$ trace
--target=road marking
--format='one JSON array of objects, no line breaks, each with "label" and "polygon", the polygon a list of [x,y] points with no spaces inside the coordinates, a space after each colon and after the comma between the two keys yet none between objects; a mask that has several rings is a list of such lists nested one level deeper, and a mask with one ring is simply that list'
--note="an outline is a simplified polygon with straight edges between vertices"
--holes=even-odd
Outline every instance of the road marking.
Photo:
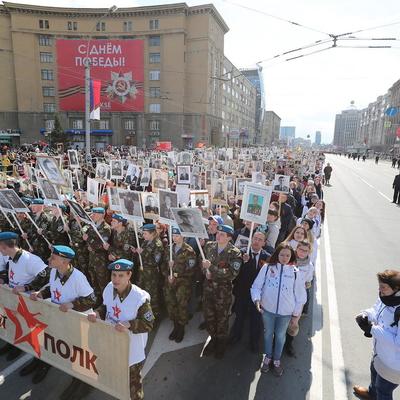
[{"label": "road marking", "polygon": [[348,399],[347,392],[345,369],[343,354],[340,325],[337,300],[334,271],[332,260],[331,251],[327,218],[325,218],[324,227],[324,240],[325,260],[327,288],[329,315],[331,346],[333,380],[334,398],[337,399]]},{"label": "road marking", "polygon": [[370,187],[377,191],[377,193],[386,199],[386,200],[391,201],[393,201],[390,198],[380,191],[378,190],[372,185],[360,176],[357,174],[353,172],[353,174],[359,178],[362,181]]},{"label": "road marking", "polygon": [[381,192],[379,191],[377,192],[383,197],[389,201],[392,201],[392,199],[391,199],[387,196]]},{"label": "road marking", "polygon": [[309,400],[319,400],[323,399],[323,369],[322,346],[322,323],[323,319],[322,308],[322,289],[321,266],[321,252],[319,252],[316,262],[316,278],[314,281],[314,292],[315,294],[313,302],[313,311],[312,330],[313,334],[312,339],[312,343],[313,347],[312,352],[311,366],[312,382],[310,392]]},{"label": "road marking", "polygon": [[4,383],[6,378],[17,370],[23,365],[28,362],[34,357],[29,354],[25,354],[25,355],[19,358],[12,364],[0,372],[0,386]]}]

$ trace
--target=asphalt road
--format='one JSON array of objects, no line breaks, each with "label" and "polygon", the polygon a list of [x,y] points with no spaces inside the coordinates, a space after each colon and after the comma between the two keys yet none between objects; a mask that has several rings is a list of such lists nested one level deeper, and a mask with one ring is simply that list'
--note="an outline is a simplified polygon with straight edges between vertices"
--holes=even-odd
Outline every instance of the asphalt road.
[{"label": "asphalt road", "polygon": [[[371,340],[364,337],[354,321],[354,317],[359,311],[372,305],[377,297],[376,272],[389,267],[400,268],[400,253],[397,245],[400,223],[400,208],[390,202],[392,195],[391,185],[396,172],[386,162],[375,165],[373,161],[358,162],[329,154],[328,160],[334,168],[330,187],[325,187],[325,199],[327,203],[327,222],[321,239],[313,306],[306,317],[301,320],[300,335],[294,340],[298,355],[295,359],[283,358],[284,376],[279,379],[269,374],[263,376],[258,370],[262,356],[249,353],[246,340],[229,349],[223,361],[200,356],[206,336],[204,332],[197,329],[202,315],[195,314],[189,325],[184,341],[180,344],[171,343],[167,338],[171,328],[170,323],[165,319],[151,337],[148,356],[144,371],[145,395],[148,400],[195,400],[199,399],[254,400],[341,400],[354,398],[351,388],[353,384],[367,385],[369,381],[369,363],[371,352]],[[70,377],[52,367],[44,382],[36,386],[31,384],[30,377],[20,378],[18,374],[19,364],[8,365],[0,356],[0,399],[36,399],[45,400],[56,399],[70,381]],[[94,390],[87,399],[105,400],[112,398]],[[400,400],[400,388],[394,399]]]}]

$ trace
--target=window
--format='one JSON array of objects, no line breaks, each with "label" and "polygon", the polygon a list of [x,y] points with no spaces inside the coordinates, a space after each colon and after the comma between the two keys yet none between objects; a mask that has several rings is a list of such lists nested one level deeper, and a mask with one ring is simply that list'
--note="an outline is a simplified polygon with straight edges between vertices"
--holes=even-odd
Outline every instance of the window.
[{"label": "window", "polygon": [[53,120],[46,120],[45,123],[45,127],[46,131],[51,131],[53,130],[55,125],[55,121]]},{"label": "window", "polygon": [[160,63],[160,53],[149,53],[149,63]]},{"label": "window", "polygon": [[54,113],[55,111],[55,103],[44,103],[43,108],[44,112],[49,113]]},{"label": "window", "polygon": [[47,20],[39,20],[39,28],[42,29],[49,29],[49,21]]},{"label": "window", "polygon": [[123,31],[125,32],[129,32],[133,30],[133,25],[132,21],[124,21],[123,24]]},{"label": "window", "polygon": [[149,46],[160,46],[160,36],[150,36],[149,39]]},{"label": "window", "polygon": [[53,80],[53,70],[43,69],[41,71],[41,79],[44,80]]},{"label": "window", "polygon": [[150,104],[149,105],[149,112],[152,113],[158,113],[162,112],[160,110],[160,104],[152,103]]},{"label": "window", "polygon": [[72,120],[72,129],[83,129],[83,120],[81,120],[75,119],[77,120]]},{"label": "window", "polygon": [[149,123],[149,129],[152,130],[160,130],[160,121],[158,120],[150,120]]},{"label": "window", "polygon": [[52,63],[53,61],[53,54],[48,52],[40,52],[40,62],[45,63]]},{"label": "window", "polygon": [[153,98],[159,98],[160,96],[160,88],[158,87],[150,87],[150,97]]},{"label": "window", "polygon": [[78,28],[78,23],[75,21],[76,22],[70,21],[69,20],[67,24],[68,30],[72,30],[76,31]]},{"label": "window", "polygon": [[160,70],[150,70],[149,73],[149,80],[155,81],[156,80],[160,80]]},{"label": "window", "polygon": [[107,120],[100,120],[99,123],[99,129],[108,130],[109,128],[109,122],[111,121]]},{"label": "window", "polygon": [[42,92],[44,97],[50,97],[55,96],[55,92],[54,87],[42,87]]},{"label": "window", "polygon": [[226,99],[226,98],[224,95],[222,98],[222,104],[225,105],[227,104]]},{"label": "window", "polygon": [[155,20],[150,20],[149,23],[150,30],[155,30],[159,29],[159,20],[157,19],[153,19]]},{"label": "window", "polygon": [[125,130],[134,130],[135,128],[135,121],[133,120],[125,120],[124,122],[124,126]]},{"label": "window", "polygon": [[42,46],[51,46],[52,44],[52,38],[48,36],[43,35],[39,35],[39,45]]},{"label": "window", "polygon": [[105,31],[106,29],[106,23],[104,22],[97,22],[96,27],[96,31]]}]

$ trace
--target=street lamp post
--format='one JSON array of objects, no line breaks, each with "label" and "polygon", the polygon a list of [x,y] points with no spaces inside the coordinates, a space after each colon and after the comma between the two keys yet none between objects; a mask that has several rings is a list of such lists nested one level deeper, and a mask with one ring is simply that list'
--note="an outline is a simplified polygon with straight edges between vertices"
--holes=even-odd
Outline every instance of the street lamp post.
[{"label": "street lamp post", "polygon": [[[90,67],[89,52],[91,37],[89,38],[87,46],[85,62],[84,61],[85,67],[85,139],[86,157],[87,161],[90,161],[90,127]],[[113,13],[117,10],[117,6],[113,5],[113,6],[109,8],[107,12],[98,20],[89,35],[91,35],[96,28],[97,24],[104,18],[109,15]]]}]

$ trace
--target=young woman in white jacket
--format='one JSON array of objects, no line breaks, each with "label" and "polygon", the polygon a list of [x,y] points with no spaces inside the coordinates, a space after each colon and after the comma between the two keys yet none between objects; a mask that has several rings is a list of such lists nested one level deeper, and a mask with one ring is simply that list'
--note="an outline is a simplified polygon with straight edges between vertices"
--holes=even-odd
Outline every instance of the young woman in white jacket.
[{"label": "young woman in white jacket", "polygon": [[277,248],[271,257],[270,262],[262,267],[251,288],[251,297],[258,310],[262,315],[264,328],[264,346],[265,356],[261,368],[261,372],[267,373],[272,367],[272,372],[278,377],[283,374],[283,368],[280,361],[286,336],[286,331],[289,325],[297,326],[304,305],[306,301],[306,293],[304,280],[295,267],[296,257],[294,250],[287,244],[281,243]]},{"label": "young woman in white jacket", "polygon": [[356,321],[364,332],[365,336],[373,338],[373,356],[370,367],[371,375],[371,381],[368,389],[360,386],[353,386],[354,392],[359,398],[375,400],[393,400],[393,392],[400,383],[400,328],[399,324],[400,314],[400,271],[392,270],[387,270],[377,274],[379,285],[379,298],[373,307],[366,310],[356,317]]}]

